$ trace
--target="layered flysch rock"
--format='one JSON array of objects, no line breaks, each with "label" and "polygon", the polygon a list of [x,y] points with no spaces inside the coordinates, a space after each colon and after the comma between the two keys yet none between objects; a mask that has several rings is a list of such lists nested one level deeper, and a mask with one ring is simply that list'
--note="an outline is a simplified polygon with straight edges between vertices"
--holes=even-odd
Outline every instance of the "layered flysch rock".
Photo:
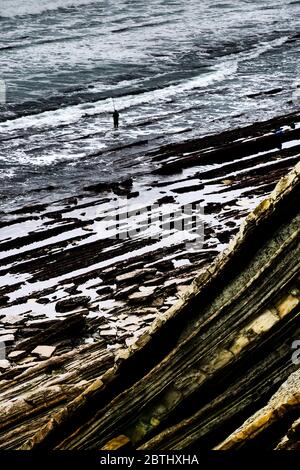
[{"label": "layered flysch rock", "polygon": [[[229,246],[208,268],[197,277],[179,301],[165,313],[157,318],[149,329],[130,347],[119,351],[113,359],[108,355],[101,358],[103,369],[105,364],[108,369],[102,376],[93,345],[73,356],[61,357],[28,370],[14,382],[7,377],[1,383],[1,446],[28,449],[40,447],[62,449],[113,449],[131,446],[136,449],[223,449],[260,447],[269,448],[294,448],[298,446],[299,426],[299,399],[300,395],[299,374],[294,345],[300,339],[299,240],[299,223],[300,167],[299,163],[289,174],[281,179],[269,197],[263,200],[245,220],[238,233]],[[51,393],[60,406],[49,415],[43,411],[42,397]],[[84,371],[80,384],[67,385],[77,367]],[[34,397],[26,399],[26,388],[31,391],[33,382],[36,386]],[[36,417],[30,421],[33,430],[28,434],[28,418],[33,410]],[[98,366],[98,378],[89,381],[89,373],[93,373]],[[57,367],[65,369],[65,373],[50,375]],[[14,402],[8,400],[19,391],[19,396]]]}]

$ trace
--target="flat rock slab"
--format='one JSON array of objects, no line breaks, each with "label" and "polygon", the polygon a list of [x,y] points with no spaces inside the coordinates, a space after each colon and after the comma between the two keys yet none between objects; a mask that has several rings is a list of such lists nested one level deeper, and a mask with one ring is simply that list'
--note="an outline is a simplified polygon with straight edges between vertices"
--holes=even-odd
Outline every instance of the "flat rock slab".
[{"label": "flat rock slab", "polygon": [[41,346],[37,346],[32,352],[33,355],[38,356],[41,358],[42,358],[46,359],[51,357],[56,349],[57,348],[53,346],[39,345]]}]

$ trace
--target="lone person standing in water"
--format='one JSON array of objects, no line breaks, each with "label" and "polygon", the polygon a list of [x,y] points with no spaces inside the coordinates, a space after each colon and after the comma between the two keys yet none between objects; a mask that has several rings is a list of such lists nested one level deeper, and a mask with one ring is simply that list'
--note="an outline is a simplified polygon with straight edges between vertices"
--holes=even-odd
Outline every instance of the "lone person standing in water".
[{"label": "lone person standing in water", "polygon": [[119,126],[119,112],[115,109],[113,113],[113,119],[114,127],[116,130]]}]

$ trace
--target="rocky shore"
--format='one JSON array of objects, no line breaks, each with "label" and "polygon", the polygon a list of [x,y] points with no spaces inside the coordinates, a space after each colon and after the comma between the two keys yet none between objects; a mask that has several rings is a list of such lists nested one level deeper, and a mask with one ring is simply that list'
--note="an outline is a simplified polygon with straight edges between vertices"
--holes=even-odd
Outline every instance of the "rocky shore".
[{"label": "rocky shore", "polygon": [[[223,251],[238,230],[242,220],[270,193],[280,178],[300,160],[300,114],[293,114],[215,135],[149,150],[141,149],[141,157],[150,162],[148,174],[109,185],[101,183],[80,188],[77,196],[47,204],[37,203],[2,214],[0,225],[0,341],[3,355],[0,361],[0,448],[17,448],[27,441],[51,415],[65,403],[79,395],[85,388],[114,364],[116,354],[134,344],[150,327],[152,323],[180,299],[196,275],[205,271],[219,253]],[[23,413],[26,418],[16,434],[12,431]],[[284,132],[279,141],[273,130],[283,125]],[[50,395],[44,403],[45,389]]]},{"label": "rocky shore", "polygon": [[[42,356],[34,351],[36,346],[45,345],[50,347],[48,354],[62,354],[81,344],[102,341],[111,349],[130,345],[151,323],[159,312],[164,312],[179,298],[182,292],[200,270],[205,268],[226,245],[237,230],[242,219],[272,190],[279,178],[298,162],[300,147],[300,126],[298,113],[283,117],[191,141],[185,141],[146,152],[143,158],[152,160],[152,171],[143,177],[110,184],[101,183],[84,187],[77,196],[47,204],[33,204],[2,214],[0,224],[0,342],[5,343],[7,358],[0,362],[1,373],[9,371],[11,367],[23,367],[36,363]],[[286,126],[280,150],[273,131],[280,126]]]}]

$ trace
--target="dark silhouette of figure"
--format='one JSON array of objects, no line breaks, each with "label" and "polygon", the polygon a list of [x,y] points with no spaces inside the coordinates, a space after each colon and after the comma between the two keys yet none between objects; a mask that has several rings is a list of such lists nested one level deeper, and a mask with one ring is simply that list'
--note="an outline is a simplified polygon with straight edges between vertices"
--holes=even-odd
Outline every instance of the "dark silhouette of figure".
[{"label": "dark silhouette of figure", "polygon": [[274,134],[276,138],[277,142],[277,146],[280,151],[282,148],[282,138],[284,134],[284,132],[282,128],[280,127],[274,131]]},{"label": "dark silhouette of figure", "polygon": [[113,113],[113,119],[114,127],[116,130],[119,126],[119,112],[115,109]]}]

